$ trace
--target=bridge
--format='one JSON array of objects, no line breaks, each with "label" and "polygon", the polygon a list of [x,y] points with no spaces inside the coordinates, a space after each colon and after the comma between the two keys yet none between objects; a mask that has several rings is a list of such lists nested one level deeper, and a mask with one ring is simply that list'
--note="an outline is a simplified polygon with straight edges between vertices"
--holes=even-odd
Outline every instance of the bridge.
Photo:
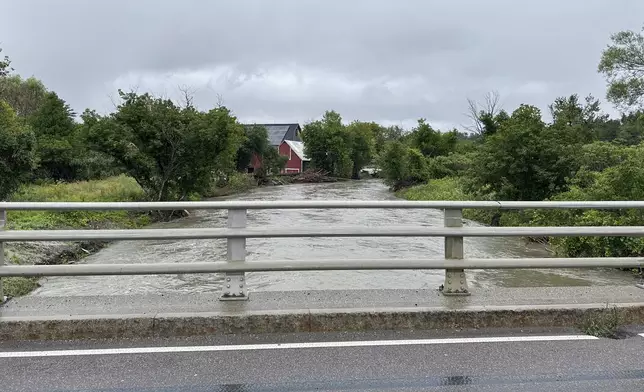
[{"label": "bridge", "polygon": [[[8,211],[27,210],[79,211],[85,210],[169,211],[174,210],[228,210],[226,228],[0,231],[0,277],[57,276],[191,274],[218,273],[224,276],[220,294],[123,296],[117,298],[29,297],[10,299],[0,309],[0,365],[4,370],[0,385],[9,385],[9,390],[50,390],[51,384],[64,391],[83,385],[86,390],[120,390],[122,374],[134,365],[127,390],[352,390],[444,390],[448,387],[470,385],[493,390],[534,390],[520,388],[556,384],[568,390],[588,390],[589,385],[618,385],[626,389],[644,384],[641,356],[644,345],[644,285],[635,281],[616,287],[497,289],[475,289],[468,286],[467,271],[472,269],[561,268],[642,268],[643,257],[560,258],[467,258],[463,238],[471,237],[644,236],[644,226],[586,227],[463,227],[462,209],[643,209],[644,201],[597,202],[385,201],[314,201],[232,202],[82,203],[0,203],[0,218]],[[76,264],[66,265],[13,265],[4,263],[4,242],[53,241],[187,240],[192,239],[226,239],[226,260],[202,260],[189,263]],[[257,238],[338,237],[411,237],[444,237],[444,259],[330,259],[246,261],[246,239]],[[254,292],[247,285],[246,273],[260,272],[364,270],[396,270],[445,270],[444,284],[439,288],[423,290],[358,290],[298,292]],[[441,228],[422,225],[385,227],[347,226],[272,228],[247,226],[247,215],[257,209],[443,209],[445,222]],[[600,339],[577,329],[581,323],[618,316],[625,340]],[[46,366],[68,377],[47,377],[36,383],[23,368],[36,364]],[[102,381],[88,382],[82,366],[88,358],[101,358],[106,367],[96,368]],[[177,360],[186,366],[178,371],[186,379],[168,378],[168,368],[155,364],[175,365]],[[520,367],[526,351],[539,366],[529,371]],[[234,363],[253,363],[254,375]],[[213,374],[210,361],[215,361],[222,373]],[[96,343],[82,339],[117,339]]]}]

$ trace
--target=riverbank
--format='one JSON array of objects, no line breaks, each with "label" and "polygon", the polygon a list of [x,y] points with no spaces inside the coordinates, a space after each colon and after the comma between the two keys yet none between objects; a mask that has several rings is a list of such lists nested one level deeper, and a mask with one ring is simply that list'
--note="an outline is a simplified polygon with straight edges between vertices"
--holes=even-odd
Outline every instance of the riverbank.
[{"label": "riverbank", "polygon": [[[415,201],[436,200],[461,201],[474,200],[475,198],[465,192],[459,182],[459,179],[454,177],[445,177],[441,179],[431,180],[427,183],[397,190],[394,194],[400,198]],[[491,210],[486,210],[464,209],[463,214],[464,218],[488,225],[501,225],[499,214],[501,215],[499,211]]]},{"label": "riverbank", "polygon": [[[10,211],[7,217],[7,228],[11,230],[101,229],[129,229],[140,228],[159,221],[159,217],[143,212],[113,211],[76,211],[64,212],[42,211]],[[10,198],[11,201],[34,202],[136,202],[145,200],[144,192],[133,178],[123,175],[100,180],[69,183],[45,184],[32,184],[23,187]],[[108,242],[93,241],[76,243],[60,242],[33,242],[9,243],[5,245],[6,262],[12,264],[51,265],[75,262],[107,246]],[[311,182],[334,182],[338,180],[319,173],[311,172],[298,175],[290,175],[269,177],[267,181],[260,183],[251,175],[236,173],[223,186],[214,186],[203,198],[211,198],[242,194],[258,187],[286,185],[294,183]],[[4,294],[11,298],[25,295],[39,287],[37,278],[3,278]]]},{"label": "riverbank", "polygon": [[[641,217],[640,211],[596,211],[554,210],[550,211],[533,210],[510,211],[465,209],[463,213],[464,218],[488,225],[497,226],[604,226],[635,225],[639,224]],[[615,237],[564,237],[560,238],[527,238],[528,241],[545,243],[554,254],[564,257],[641,257],[644,243],[641,238]],[[446,177],[441,179],[430,180],[428,183],[403,189],[396,192],[396,196],[408,200],[476,200],[473,196],[466,193],[461,186],[461,181],[456,177]],[[642,271],[634,269],[633,273],[642,275]]]},{"label": "riverbank", "polygon": [[[99,229],[132,229],[144,227],[159,220],[159,218],[145,212],[113,211],[76,211],[64,212],[42,211],[10,211],[7,215],[7,228],[11,230]],[[23,187],[10,198],[11,201],[21,202],[136,202],[145,200],[144,192],[134,179],[125,175],[105,179],[70,183],[44,184],[32,184]],[[6,262],[13,264],[48,265],[72,263],[79,260],[107,246],[108,242],[94,241],[86,242],[33,242],[9,243],[5,245]],[[225,187],[214,187],[208,197],[217,197],[246,192],[259,185],[252,177],[240,174],[232,177]],[[37,278],[12,277],[3,279],[4,294],[9,297],[16,297],[25,295],[39,287]]]},{"label": "riverbank", "polygon": [[[141,201],[144,197],[143,191],[133,178],[123,175],[102,180],[67,183],[35,185],[35,184],[24,186],[10,198],[11,201],[34,202],[96,202]],[[123,211],[78,211],[64,212],[42,211],[10,211],[7,215],[7,228],[11,230],[90,229],[102,229],[137,228],[150,224],[153,220],[148,214]],[[13,264],[63,264],[78,260],[104,247],[106,242],[84,242],[76,243],[54,242],[24,242],[5,244],[6,262]],[[4,293],[9,297],[24,296],[38,287],[38,279],[15,277],[3,279]]]}]

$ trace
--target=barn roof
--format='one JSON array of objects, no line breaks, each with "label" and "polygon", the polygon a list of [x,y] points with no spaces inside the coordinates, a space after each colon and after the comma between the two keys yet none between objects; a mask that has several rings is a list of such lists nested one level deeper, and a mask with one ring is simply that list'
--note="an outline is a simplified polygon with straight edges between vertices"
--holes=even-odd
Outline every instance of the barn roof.
[{"label": "barn roof", "polygon": [[268,135],[269,142],[273,146],[278,146],[285,140],[301,141],[298,135],[300,129],[300,125],[298,123],[292,123],[288,124],[248,124],[244,127],[262,126],[266,128]]},{"label": "barn roof", "polygon": [[304,146],[303,142],[297,141],[288,140],[284,140],[284,142],[288,144],[292,151],[293,152],[303,161],[309,161],[310,159],[304,155]]}]

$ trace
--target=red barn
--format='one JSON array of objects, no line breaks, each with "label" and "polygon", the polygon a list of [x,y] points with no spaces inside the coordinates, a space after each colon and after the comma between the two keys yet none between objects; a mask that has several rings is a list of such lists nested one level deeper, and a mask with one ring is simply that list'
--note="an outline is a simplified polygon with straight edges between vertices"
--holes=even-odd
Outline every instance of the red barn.
[{"label": "red barn", "polygon": [[[244,125],[246,129],[250,129],[251,127],[260,126],[266,128],[269,141],[269,144],[273,147],[279,150],[282,143],[286,140],[301,141],[300,136],[301,128],[299,124],[295,123],[291,123],[289,124],[250,124]],[[254,154],[247,169],[248,173],[253,173],[262,166],[261,158]]]},{"label": "red barn", "polygon": [[279,155],[288,157],[283,173],[302,173],[308,166],[309,159],[304,155],[304,146],[301,141],[284,140],[279,147]]}]

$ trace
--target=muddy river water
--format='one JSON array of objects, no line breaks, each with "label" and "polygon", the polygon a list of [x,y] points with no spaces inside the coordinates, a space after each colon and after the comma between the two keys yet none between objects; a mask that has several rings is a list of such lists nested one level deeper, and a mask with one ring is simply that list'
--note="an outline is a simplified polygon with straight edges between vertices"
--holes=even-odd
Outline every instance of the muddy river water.
[{"label": "muddy river water", "polygon": [[[443,238],[316,238],[270,239],[251,239],[247,241],[247,260],[369,258],[443,258]],[[443,281],[443,271],[339,271],[276,273],[250,273],[247,278],[250,289],[256,291],[283,290],[396,288],[413,289],[438,287]],[[220,290],[222,277],[216,274],[191,275],[49,278],[42,281],[42,287],[32,294],[49,296],[211,292]],[[301,227],[341,225],[363,225],[368,226],[407,225],[443,226],[442,210],[424,210],[368,209],[344,210],[251,210],[248,214],[248,226],[283,227]],[[225,240],[184,240],[180,241],[126,241],[115,243],[101,251],[84,259],[82,263],[184,263],[212,260],[225,260],[226,248]],[[633,278],[628,273],[612,270],[473,270],[467,272],[471,287],[505,286],[512,287],[593,285],[624,284]],[[227,198],[242,200],[315,200],[389,200],[395,198],[379,180],[366,180],[325,184],[307,184],[259,188],[247,194]],[[519,238],[465,238],[465,256],[481,258],[546,257],[551,256],[543,245],[529,244]],[[196,211],[190,216],[173,222],[158,224],[152,227],[226,227],[226,211]],[[477,225],[467,221],[465,225]]]}]

